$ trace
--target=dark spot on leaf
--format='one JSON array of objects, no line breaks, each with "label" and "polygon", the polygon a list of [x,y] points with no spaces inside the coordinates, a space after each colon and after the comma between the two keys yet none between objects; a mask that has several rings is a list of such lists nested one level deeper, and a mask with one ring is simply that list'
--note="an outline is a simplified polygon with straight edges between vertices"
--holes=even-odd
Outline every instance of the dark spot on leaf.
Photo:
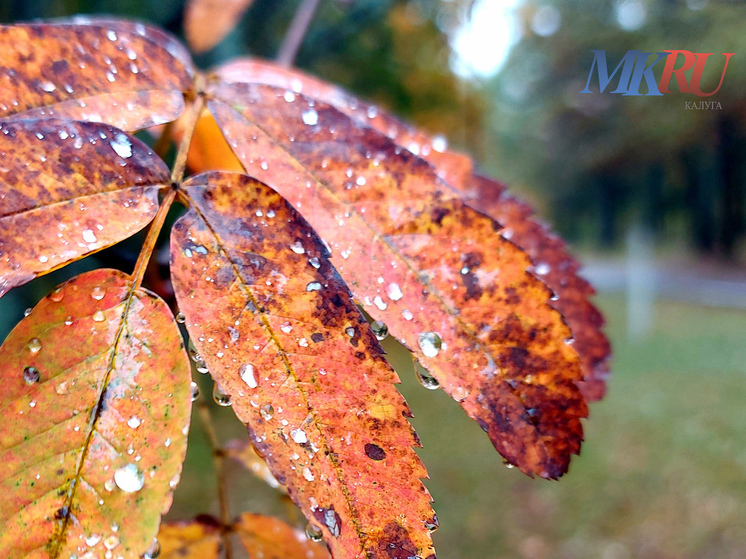
[{"label": "dark spot on leaf", "polygon": [[379,446],[370,442],[365,445],[365,452],[368,457],[373,460],[378,461],[384,460],[386,457],[386,452]]},{"label": "dark spot on leaf", "polygon": [[324,339],[324,335],[320,333],[313,333],[311,336],[312,341],[316,343],[321,343]]},{"label": "dark spot on leaf", "polygon": [[67,515],[69,510],[67,506],[64,506],[60,508],[55,512],[55,519],[58,520],[64,519]]}]

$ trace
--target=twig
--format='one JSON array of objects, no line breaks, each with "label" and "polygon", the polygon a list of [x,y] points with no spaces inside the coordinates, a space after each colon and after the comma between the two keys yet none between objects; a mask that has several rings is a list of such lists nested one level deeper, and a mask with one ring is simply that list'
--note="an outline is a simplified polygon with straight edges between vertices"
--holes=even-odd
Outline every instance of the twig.
[{"label": "twig", "polygon": [[222,536],[226,559],[232,559],[233,555],[232,544],[227,530],[231,522],[230,509],[225,472],[225,454],[216,433],[212,420],[211,414],[208,405],[201,400],[196,403],[197,410],[204,427],[206,435],[212,451],[216,472],[218,487],[218,494],[220,509],[220,518],[223,529]]},{"label": "twig", "polygon": [[287,67],[291,67],[319,4],[319,0],[304,0],[296,12],[285,37],[279,50],[276,61],[280,66]]}]

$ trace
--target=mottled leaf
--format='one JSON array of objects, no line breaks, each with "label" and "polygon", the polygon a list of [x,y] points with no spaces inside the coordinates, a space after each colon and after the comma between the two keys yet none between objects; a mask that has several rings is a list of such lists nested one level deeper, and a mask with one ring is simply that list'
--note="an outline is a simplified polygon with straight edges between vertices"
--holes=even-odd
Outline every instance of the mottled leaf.
[{"label": "mottled leaf", "polygon": [[245,175],[215,172],[191,178],[182,187],[192,207],[172,229],[172,282],[189,334],[221,390],[230,395],[235,414],[248,426],[253,442],[279,481],[287,486],[289,494],[324,537],[336,557],[380,559],[434,555],[428,529],[436,525],[428,494],[420,480],[427,472],[411,448],[417,441],[407,419],[411,412],[393,385],[399,379],[383,357],[383,352],[341,279],[326,258],[325,247],[305,221],[277,193]]},{"label": "mottled leaf", "polygon": [[467,185],[465,192],[467,203],[494,218],[505,227],[501,234],[522,247],[530,256],[535,264],[533,269],[555,293],[552,303],[564,316],[573,333],[575,347],[581,359],[584,375],[580,388],[588,401],[600,400],[604,396],[609,369],[610,343],[602,331],[604,323],[603,315],[588,299],[596,292],[589,283],[578,275],[580,264],[569,254],[563,241],[533,217],[534,212],[528,205],[509,195],[502,185],[493,180],[475,175]]},{"label": "mottled leaf", "polygon": [[24,557],[45,558],[84,556],[88,551],[101,558],[110,550],[115,557],[136,558],[149,549],[158,530],[160,516],[170,507],[172,490],[177,483],[185,453],[190,409],[190,368],[173,315],[163,301],[141,289],[134,290],[128,277],[115,270],[97,270],[74,278],[47,296],[17,325],[0,348],[0,464],[0,487],[4,497],[0,504],[0,556],[12,559]]},{"label": "mottled leaf", "polygon": [[[610,346],[602,331],[603,317],[587,298],[595,292],[591,286],[577,275],[579,264],[568,253],[563,242],[531,217],[533,213],[529,206],[504,192],[504,187],[496,188],[497,183],[485,178],[472,175],[472,161],[467,156],[448,150],[446,140],[440,137],[432,138],[398,120],[377,107],[356,99],[342,89],[296,70],[284,68],[269,62],[241,57],[216,69],[216,75],[227,82],[251,82],[272,85],[328,103],[362,124],[372,127],[430,163],[436,168],[437,174],[451,185],[464,193],[467,204],[494,218],[507,229],[502,233],[526,251],[541,271],[550,265],[551,271],[539,275],[560,298],[552,305],[562,312],[575,337],[575,348],[580,356],[585,378],[580,385],[586,399],[599,401],[605,393],[605,382],[609,372],[608,362]],[[231,164],[232,160],[212,147],[206,157],[198,157],[207,151],[196,146],[192,157],[196,163]],[[210,130],[211,145],[220,145],[214,137],[214,132]],[[208,133],[208,124],[202,126]]]},{"label": "mottled leaf", "polygon": [[274,559],[329,559],[330,555],[325,547],[308,539],[305,534],[276,518],[254,514],[246,513],[240,516],[234,527],[239,539],[251,558]]},{"label": "mottled leaf", "polygon": [[209,50],[216,45],[229,33],[234,29],[243,14],[252,4],[254,0],[189,0],[185,8],[184,23],[184,30],[187,42],[194,52],[199,53]]},{"label": "mottled leaf", "polygon": [[192,89],[192,69],[172,46],[175,42],[162,32],[136,23],[80,20],[76,22],[46,23],[0,26],[0,118],[22,119],[55,117],[108,123],[126,130],[135,130],[175,120],[184,109],[183,91]]},{"label": "mottled leaf", "polygon": [[251,472],[258,478],[262,480],[271,487],[285,493],[286,491],[285,487],[279,483],[270,470],[266,462],[256,451],[251,441],[233,439],[228,441],[224,446],[226,455]]},{"label": "mottled leaf", "polygon": [[579,452],[587,407],[576,383],[583,379],[577,355],[569,342],[572,334],[559,313],[549,305],[551,290],[528,271],[532,264],[525,252],[500,236],[497,222],[465,205],[458,193],[438,177],[433,167],[373,129],[365,127],[326,104],[272,87],[253,84],[223,84],[214,87],[209,107],[247,172],[270,184],[302,213],[332,250],[335,266],[372,318],[386,323],[390,332],[409,346],[442,386],[486,430],[499,453],[527,474],[556,479],[567,470],[571,454]]},{"label": "mottled leaf", "polygon": [[12,288],[91,253],[116,243],[136,233],[152,220],[158,208],[157,190],[171,181],[168,167],[143,143],[108,125],[51,119],[10,122],[0,122],[0,297]]},{"label": "mottled leaf", "polygon": [[219,524],[206,522],[198,520],[193,521],[162,524],[158,536],[160,551],[159,559],[218,559],[220,550],[221,538]]}]

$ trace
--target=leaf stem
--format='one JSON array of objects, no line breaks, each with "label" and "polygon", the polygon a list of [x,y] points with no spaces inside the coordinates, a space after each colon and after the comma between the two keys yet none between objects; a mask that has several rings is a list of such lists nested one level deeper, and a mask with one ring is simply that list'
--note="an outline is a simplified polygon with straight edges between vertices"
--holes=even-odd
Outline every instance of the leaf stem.
[{"label": "leaf stem", "polygon": [[223,529],[222,536],[226,559],[232,559],[233,555],[232,544],[227,530],[231,523],[230,508],[225,471],[225,454],[218,438],[213,424],[209,406],[204,401],[200,400],[196,405],[199,416],[203,424],[208,441],[212,451],[215,467],[218,486],[218,494],[220,509],[220,518]]},{"label": "leaf stem", "polygon": [[171,179],[173,184],[180,184],[184,177],[188,152],[194,133],[204,105],[204,99],[201,95],[197,95],[190,107],[183,135],[180,141],[175,161],[172,170]]},{"label": "leaf stem", "polygon": [[156,244],[165,219],[176,194],[176,189],[170,189],[164,198],[152,223],[134,268],[132,276],[133,285],[133,289],[137,289],[141,286],[145,272]]},{"label": "leaf stem", "polygon": [[298,52],[319,4],[319,0],[304,0],[296,12],[280,48],[275,61],[281,66],[286,67],[291,67]]}]

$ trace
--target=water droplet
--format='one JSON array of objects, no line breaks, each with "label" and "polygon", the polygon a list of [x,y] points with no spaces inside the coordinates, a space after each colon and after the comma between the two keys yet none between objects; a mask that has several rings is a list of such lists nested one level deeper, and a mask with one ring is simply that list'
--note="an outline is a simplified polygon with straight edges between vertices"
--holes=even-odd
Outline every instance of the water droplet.
[{"label": "water droplet", "polygon": [[260,409],[260,413],[262,417],[265,421],[268,421],[272,419],[274,413],[274,409],[271,404],[266,404]]},{"label": "water droplet", "polygon": [[301,243],[298,240],[291,245],[290,246],[291,249],[297,254],[304,254],[305,250]]},{"label": "water droplet", "polygon": [[94,313],[92,317],[93,321],[98,322],[102,322],[105,320],[105,316],[103,312],[99,310]]},{"label": "water droplet", "polygon": [[28,384],[33,384],[39,381],[40,377],[40,373],[38,369],[34,367],[30,366],[24,369],[23,374],[24,381]]},{"label": "water droplet", "polygon": [[445,137],[441,136],[436,136],[432,142],[432,148],[436,151],[441,153],[447,150],[448,146],[448,143]]},{"label": "water droplet", "polygon": [[318,124],[318,115],[317,111],[313,109],[309,109],[308,111],[303,112],[302,117],[304,124],[311,126]]},{"label": "water droplet", "polygon": [[91,293],[91,297],[95,300],[101,300],[104,298],[105,294],[105,290],[100,287],[97,286],[92,289]]},{"label": "water droplet", "polygon": [[304,467],[303,472],[302,472],[305,479],[310,482],[314,481],[315,477],[311,471],[308,467]]},{"label": "water droplet", "polygon": [[504,460],[503,462],[506,467],[506,468],[511,469],[515,468],[515,464],[508,462],[510,461]]},{"label": "water droplet", "polygon": [[139,491],[144,486],[145,477],[142,471],[134,464],[128,464],[118,469],[117,469],[114,475],[114,480],[117,486],[123,491],[129,493],[133,493]]},{"label": "water droplet", "polygon": [[543,263],[539,263],[535,268],[535,273],[538,275],[546,275],[551,271],[551,267],[549,264]]},{"label": "water droplet", "polygon": [[403,296],[400,286],[396,283],[390,283],[387,288],[387,295],[391,300],[396,301],[400,300]]},{"label": "water droplet", "polygon": [[383,301],[381,297],[377,295],[374,299],[374,303],[379,309],[380,310],[384,310],[386,309],[388,305]]},{"label": "water droplet", "polygon": [[232,405],[230,397],[227,393],[226,394],[216,382],[213,387],[213,399],[218,406],[227,407]]},{"label": "water droplet", "polygon": [[423,353],[427,357],[436,357],[441,349],[442,343],[440,336],[434,332],[423,332],[418,337],[418,344]]},{"label": "water droplet", "polygon": [[290,103],[294,102],[296,98],[295,94],[291,91],[289,91],[289,90],[285,92],[284,97],[285,101],[289,103]]},{"label": "water droplet", "polygon": [[116,485],[113,479],[109,479],[104,482],[104,486],[105,490],[109,492],[113,491]]},{"label": "water droplet", "polygon": [[306,288],[307,291],[318,291],[322,289],[322,285],[318,282],[309,282]]},{"label": "water droplet", "polygon": [[199,397],[200,393],[199,388],[196,382],[191,382],[191,399],[193,403]]},{"label": "water droplet", "polygon": [[42,255],[38,258],[41,263],[45,263],[48,262],[49,258],[47,256],[43,255]]},{"label": "water droplet", "polygon": [[132,157],[132,144],[126,135],[122,133],[120,133],[115,136],[115,139],[110,142],[112,149],[121,157],[125,159]]},{"label": "water droplet", "polygon": [[160,556],[161,552],[161,548],[160,544],[155,537],[151,546],[145,554],[144,553],[143,559],[155,559]]},{"label": "water droplet", "polygon": [[32,309],[31,308],[27,308],[24,312],[24,317],[26,317],[30,315],[32,313]]},{"label": "water droplet", "polygon": [[112,550],[118,546],[120,542],[119,541],[118,537],[114,535],[111,535],[104,539],[104,545],[108,550]]},{"label": "water droplet", "polygon": [[184,314],[180,312],[175,316],[177,323],[181,324],[185,323],[185,321],[186,319]]},{"label": "water droplet", "polygon": [[356,333],[356,329],[353,327],[347,327],[345,330],[346,334],[351,337],[354,337]]},{"label": "water droplet", "polygon": [[415,361],[415,365],[414,369],[418,379],[422,386],[430,390],[435,390],[440,387],[439,383],[419,362]]},{"label": "water droplet", "polygon": [[427,520],[424,522],[424,526],[427,530],[432,532],[433,531],[437,530],[439,523],[437,517],[438,516],[434,514],[432,518],[433,519]]},{"label": "water droplet", "polygon": [[376,337],[379,341],[385,339],[388,335],[389,332],[386,324],[380,321],[375,321],[371,324],[371,328],[374,333]]},{"label": "water droplet", "polygon": [[313,524],[309,523],[306,528],[305,532],[308,539],[314,542],[321,542],[323,538],[323,533],[321,529]]},{"label": "water droplet", "polygon": [[94,243],[98,240],[97,239],[94,233],[91,229],[86,229],[82,231],[82,236],[84,241],[88,243]]},{"label": "water droplet", "polygon": [[140,426],[141,422],[141,420],[136,416],[132,416],[128,421],[127,423],[129,427],[134,429]]},{"label": "water droplet", "polygon": [[71,316],[67,316],[64,322],[64,324],[68,326],[72,324],[73,322],[73,320]]},{"label": "water droplet", "polygon": [[413,318],[413,313],[407,309],[406,309],[402,311],[402,315],[405,320],[412,320]]},{"label": "water droplet", "polygon": [[101,535],[97,534],[93,534],[85,539],[86,545],[90,547],[92,547],[96,545],[101,539]]},{"label": "water droplet", "polygon": [[42,346],[41,341],[37,338],[32,338],[28,343],[28,348],[31,353],[37,353],[41,350]]},{"label": "water droplet", "polygon": [[59,302],[63,299],[64,295],[64,291],[60,288],[56,288],[50,295],[50,299],[54,302]]},{"label": "water droplet", "polygon": [[295,429],[290,432],[291,437],[296,443],[301,444],[308,442],[307,436],[305,432],[301,429]]},{"label": "water droplet", "polygon": [[246,383],[249,388],[257,388],[257,382],[254,375],[254,368],[252,364],[247,363],[240,366],[239,372],[241,379]]}]

